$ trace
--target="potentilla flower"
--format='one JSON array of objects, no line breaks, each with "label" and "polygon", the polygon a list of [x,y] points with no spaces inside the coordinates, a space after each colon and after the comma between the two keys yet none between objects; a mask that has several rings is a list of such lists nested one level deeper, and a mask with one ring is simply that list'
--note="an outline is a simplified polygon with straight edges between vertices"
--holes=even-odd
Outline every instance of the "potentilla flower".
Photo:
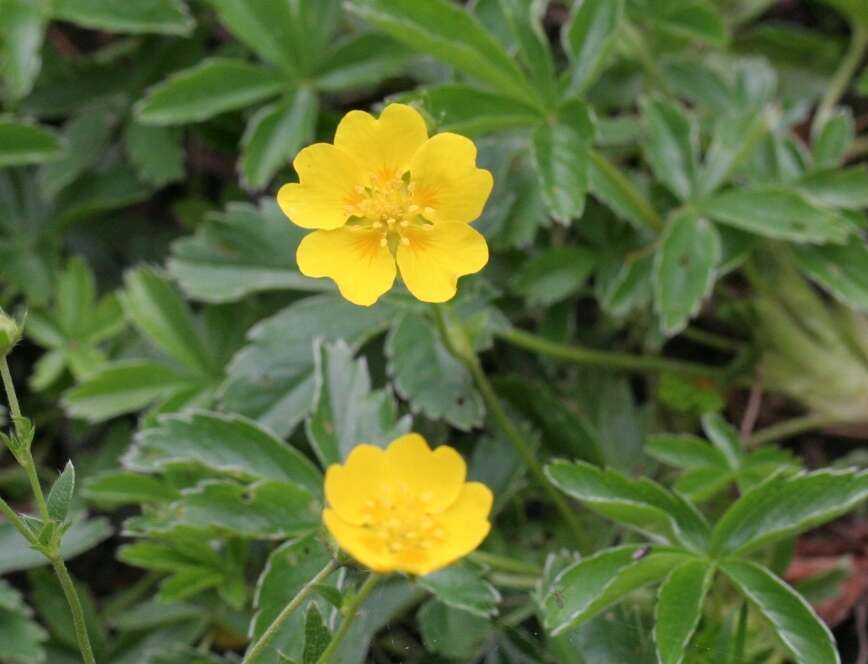
[{"label": "potentilla flower", "polygon": [[470,139],[453,133],[440,133],[429,138],[424,120],[414,108],[401,104],[389,104],[378,119],[363,111],[349,111],[338,125],[333,144],[319,143],[304,148],[292,162],[301,182],[284,185],[278,192],[278,204],[293,223],[304,228],[317,229],[302,240],[296,253],[299,270],[308,277],[331,277],[344,297],[355,304],[369,306],[392,287],[399,268],[404,283],[415,297],[426,302],[444,302],[455,296],[458,277],[480,271],[488,261],[488,249],[484,237],[468,225],[480,215],[494,183],[490,172],[476,167],[476,147]]},{"label": "potentilla flower", "polygon": [[330,465],[325,477],[325,494],[329,506],[323,512],[324,523],[341,548],[366,567],[380,573],[400,571],[423,576],[444,567],[475,550],[490,531],[489,516],[493,500],[492,492],[483,483],[467,482],[465,461],[453,448],[444,445],[432,450],[419,434],[408,434],[395,440],[385,449],[366,444],[356,445],[343,465]]}]

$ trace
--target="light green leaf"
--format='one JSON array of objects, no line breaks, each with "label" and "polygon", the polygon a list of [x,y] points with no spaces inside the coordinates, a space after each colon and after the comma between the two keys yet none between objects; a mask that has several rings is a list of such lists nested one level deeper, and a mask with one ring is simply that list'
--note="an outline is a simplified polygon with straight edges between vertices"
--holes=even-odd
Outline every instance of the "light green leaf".
[{"label": "light green leaf", "polygon": [[550,104],[557,100],[558,94],[556,87],[555,66],[549,40],[541,23],[541,11],[538,3],[533,3],[526,0],[499,0],[499,7],[517,46],[517,58],[529,73],[534,86],[539,90]]},{"label": "light green leaf", "polygon": [[595,81],[615,43],[615,38],[623,16],[624,0],[583,0],[575,3],[572,14],[561,35],[564,48],[570,58],[571,64],[565,73],[568,94],[581,94]]},{"label": "light green leaf", "polygon": [[644,0],[640,3],[635,3],[637,7],[644,4],[645,8],[634,17],[640,21],[650,21],[656,29],[665,35],[717,46],[724,46],[728,38],[725,21],[711,0]]},{"label": "light green leaf", "polygon": [[674,490],[695,503],[699,503],[708,500],[723,490],[733,482],[735,475],[734,471],[716,466],[703,466],[689,469],[680,476],[673,486]]},{"label": "light green leaf", "polygon": [[415,50],[423,51],[467,74],[484,81],[503,94],[522,101],[537,104],[538,95],[528,83],[514,61],[466,10],[446,0],[431,0],[409,3],[402,0],[354,0],[348,4],[348,9]]},{"label": "light green leaf", "polygon": [[541,185],[543,198],[552,217],[564,225],[570,224],[572,220],[583,213],[588,186],[589,154],[594,132],[594,122],[589,109],[583,103],[573,100],[559,112],[560,121],[553,123],[545,122],[535,129],[532,137],[531,154]]},{"label": "light green leaf", "polygon": [[172,485],[160,478],[154,476],[120,470],[101,473],[85,483],[82,493],[87,500],[102,505],[114,506],[129,504],[163,504],[171,502],[179,497],[179,493]]},{"label": "light green leaf", "polygon": [[[0,524],[0,575],[40,567],[50,563],[41,553],[34,550],[30,545],[11,524]],[[98,518],[87,520],[76,520],[65,533],[61,545],[61,554],[64,560],[68,560],[96,546],[108,538],[112,533],[112,529],[107,519]]]},{"label": "light green leaf", "polygon": [[553,248],[525,263],[519,274],[515,277],[514,288],[527,299],[529,304],[547,306],[576,294],[585,283],[596,265],[596,256],[592,250],[579,246]]},{"label": "light green leaf", "polygon": [[800,243],[822,244],[827,243],[844,243],[854,228],[840,217],[832,212],[817,206],[805,195],[792,190],[776,187],[762,187],[758,188],[733,190],[711,196],[700,202],[699,210],[718,222],[774,239],[782,239]]},{"label": "light green leaf", "polygon": [[372,391],[370,378],[365,358],[354,359],[354,353],[345,342],[339,341],[332,345],[316,344],[314,355],[316,360],[314,369],[315,393],[311,415],[307,418],[306,429],[308,440],[323,467],[343,462],[352,449],[360,442],[383,446],[410,430],[410,418],[398,418],[398,409],[392,394],[385,390]]},{"label": "light green leaf", "polygon": [[642,115],[646,132],[645,155],[654,174],[677,197],[683,201],[689,200],[694,192],[698,158],[699,140],[698,126],[693,118],[679,105],[660,96],[644,98],[641,102]]},{"label": "light green leaf", "polygon": [[658,214],[642,192],[633,181],[600,153],[594,150],[590,150],[589,181],[591,192],[619,215],[639,228],[650,228],[656,230],[663,225]]},{"label": "light green leaf", "polygon": [[698,177],[697,195],[705,196],[715,191],[731,177],[744,162],[748,160],[768,130],[768,121],[764,114],[752,110],[741,113],[721,115],[715,122],[710,145],[708,149]]},{"label": "light green leaf", "polygon": [[280,168],[288,163],[301,147],[311,141],[317,117],[318,101],[314,91],[302,86],[292,97],[260,109],[250,118],[242,140],[242,154],[239,166],[243,185],[248,189],[255,190],[265,187]]},{"label": "light green leaf", "polygon": [[655,255],[654,274],[655,309],[660,317],[662,332],[668,336],[673,336],[684,329],[691,318],[698,313],[703,301],[710,293],[713,288],[722,254],[721,238],[713,225],[690,209],[671,219],[661,239],[661,243]]},{"label": "light green leaf", "polygon": [[427,650],[453,660],[468,662],[478,660],[482,647],[492,631],[492,624],[490,620],[466,611],[452,607],[442,602],[432,598],[421,607],[417,614],[417,619],[423,642]]},{"label": "light green leaf", "polygon": [[739,434],[722,416],[716,413],[706,413],[702,419],[702,425],[703,431],[716,448],[722,452],[731,468],[737,468],[741,465],[744,454]]},{"label": "light green leaf", "polygon": [[0,659],[11,664],[40,664],[46,661],[46,655],[42,644],[49,636],[42,627],[32,619],[32,611],[23,600],[19,592],[5,581],[0,580]]},{"label": "light green leaf", "polygon": [[227,111],[241,109],[274,96],[286,88],[286,83],[275,70],[236,59],[214,57],[203,60],[191,68],[176,72],[168,78],[150,89],[146,97],[136,104],[136,117],[145,124],[170,125],[203,121]]},{"label": "light green leaf", "polygon": [[842,164],[851,146],[855,136],[855,127],[851,109],[837,109],[832,113],[828,115],[813,137],[812,146],[816,169],[821,171],[838,167]]},{"label": "light green leaf", "polygon": [[11,100],[18,100],[27,96],[40,72],[42,62],[41,51],[48,14],[48,8],[44,0],[0,0],[0,73],[4,95]]},{"label": "light green leaf", "polygon": [[463,84],[446,84],[424,88],[416,93],[412,93],[411,98],[417,99],[438,130],[455,132],[467,135],[478,135],[516,128],[529,127],[538,123],[541,117],[534,109],[510,98]]},{"label": "light green leaf", "polygon": [[855,238],[845,245],[807,246],[793,248],[793,256],[799,269],[845,304],[859,310],[868,311],[868,247],[863,239]]},{"label": "light green leaf", "polygon": [[73,497],[75,486],[75,470],[71,461],[69,461],[60,475],[51,488],[47,498],[47,502],[48,512],[51,518],[59,522],[64,522],[69,512],[69,508]]},{"label": "light green leaf", "polygon": [[704,600],[714,574],[714,566],[703,560],[692,560],[683,563],[672,571],[660,588],[655,609],[654,639],[661,664],[681,664],[686,654],[689,641],[701,617]]},{"label": "light green leaf", "polygon": [[125,0],[121,2],[107,2],[103,0],[53,0],[53,18],[65,20],[90,28],[110,32],[145,33],[159,33],[175,35],[186,35],[191,32],[195,24],[186,7],[180,0]]},{"label": "light green leaf", "polygon": [[848,512],[868,497],[868,471],[857,472],[853,470],[823,470],[792,475],[776,475],[745,493],[727,510],[717,523],[712,534],[711,550],[718,553],[741,554],[809,530]]},{"label": "light green leaf", "polygon": [[485,411],[482,400],[475,388],[471,375],[443,344],[437,332],[428,320],[418,315],[406,314],[394,322],[388,335],[385,348],[388,360],[388,369],[397,393],[409,402],[412,411],[420,413],[432,420],[445,420],[462,431],[481,425]]},{"label": "light green leaf", "polygon": [[809,198],[821,205],[846,209],[861,210],[868,207],[868,166],[854,166],[846,169],[830,170],[809,175],[797,183],[797,188]]},{"label": "light green leaf", "polygon": [[480,570],[464,562],[459,562],[440,571],[417,578],[417,583],[422,587],[431,592],[442,602],[447,605],[484,618],[490,617],[497,614],[497,608],[501,598],[499,592],[489,583],[481,577]]},{"label": "light green leaf", "polygon": [[185,174],[185,154],[178,132],[171,128],[145,125],[131,119],[124,134],[124,142],[127,155],[142,180],[158,188],[183,179]]},{"label": "light green leaf", "polygon": [[246,203],[230,203],[223,212],[208,215],[206,221],[198,226],[195,235],[179,239],[173,243],[167,269],[188,297],[195,300],[214,303],[233,302],[249,294],[262,291],[283,289],[320,292],[324,289],[332,290],[332,286],[320,280],[309,279],[298,272],[295,261],[295,255],[298,243],[305,232],[290,224],[273,200],[263,199],[258,208]]},{"label": "light green leaf", "polygon": [[543,585],[540,603],[544,625],[551,635],[555,636],[591,618],[636,589],[664,578],[673,566],[691,559],[688,554],[676,550],[648,551],[638,545],[626,545],[603,550],[571,565],[555,576],[550,583]]},{"label": "light green leaf", "polygon": [[64,144],[54,131],[48,128],[7,117],[0,116],[0,168],[5,167],[38,163],[60,158],[63,154]]},{"label": "light green leaf", "polygon": [[236,355],[228,370],[229,376],[223,390],[223,404],[228,411],[241,413],[255,419],[262,425],[281,436],[287,436],[310,410],[315,391],[313,372],[314,363],[313,342],[317,337],[327,341],[343,339],[356,350],[367,340],[385,331],[396,311],[384,302],[369,308],[360,308],[335,295],[321,295],[300,300],[252,328],[248,334],[249,344]]},{"label": "light green leaf", "polygon": [[393,40],[380,32],[367,32],[360,34],[350,35],[342,39],[324,54],[324,59],[320,62],[314,83],[315,89],[325,92],[337,92],[355,90],[375,85],[387,79],[400,75],[406,68],[408,62],[414,54],[405,45]]},{"label": "light green leaf", "polygon": [[722,452],[699,437],[685,434],[657,434],[649,437],[645,449],[647,453],[662,462],[681,468],[694,468],[709,466],[724,470],[728,468],[727,458]]},{"label": "light green leaf", "polygon": [[710,529],[701,514],[681,497],[670,493],[648,478],[630,479],[611,469],[601,469],[584,462],[556,461],[546,466],[545,472],[554,485],[572,497],[583,502],[587,507],[615,521],[656,538],[675,543],[679,543],[695,551],[703,551],[706,547]]},{"label": "light green leaf", "polygon": [[205,468],[242,481],[271,480],[292,484],[314,496],[320,496],[322,489],[322,476],[318,469],[301,453],[254,423],[238,415],[226,415],[201,411],[182,415],[171,415],[160,418],[158,426],[142,430],[137,434],[133,445],[123,459],[125,467],[144,473],[155,473],[175,465],[191,465]]},{"label": "light green leaf", "polygon": [[750,561],[727,561],[720,565],[721,569],[771,624],[798,664],[840,664],[840,659],[831,632],[803,598],[768,570]]}]

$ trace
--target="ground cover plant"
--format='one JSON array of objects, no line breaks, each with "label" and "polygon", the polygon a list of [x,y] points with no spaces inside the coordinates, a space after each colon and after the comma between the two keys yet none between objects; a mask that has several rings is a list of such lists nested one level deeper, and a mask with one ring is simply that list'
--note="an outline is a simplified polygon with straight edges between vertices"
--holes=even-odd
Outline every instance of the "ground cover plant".
[{"label": "ground cover plant", "polygon": [[6,663],[213,664],[446,662],[606,664],[868,664],[868,217],[868,6],[861,0],[130,0],[0,0],[0,375],[5,395],[0,450],[0,661]]}]

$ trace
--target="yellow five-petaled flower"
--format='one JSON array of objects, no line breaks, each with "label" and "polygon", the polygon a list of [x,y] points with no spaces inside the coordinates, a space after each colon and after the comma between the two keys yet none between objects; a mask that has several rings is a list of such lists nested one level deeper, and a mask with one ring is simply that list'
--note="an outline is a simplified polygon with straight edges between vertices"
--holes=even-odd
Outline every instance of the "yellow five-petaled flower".
[{"label": "yellow five-petaled flower", "polygon": [[432,450],[419,434],[408,434],[395,440],[385,449],[366,444],[355,446],[343,465],[333,465],[328,468],[325,480],[325,494],[329,505],[323,512],[324,523],[341,548],[366,567],[378,573],[399,571],[417,575],[424,575],[442,568],[463,557],[478,547],[490,530],[489,516],[493,500],[492,493],[484,484],[466,481],[466,466],[464,460],[453,448],[444,445]]},{"label": "yellow five-petaled flower", "polygon": [[416,110],[405,104],[390,104],[377,119],[363,111],[350,111],[338,125],[333,144],[319,143],[303,148],[292,162],[301,182],[284,185],[278,192],[278,204],[291,221],[302,228],[317,229],[302,240],[296,253],[300,272],[311,277],[331,277],[345,299],[359,305],[371,305],[393,285],[399,268],[403,283],[416,298],[428,302],[445,302],[455,295],[458,277],[480,271],[489,259],[486,239],[468,224],[478,218],[491,191],[493,180],[490,172],[476,167],[476,147],[470,139],[453,133],[440,133],[429,138],[424,120]]}]

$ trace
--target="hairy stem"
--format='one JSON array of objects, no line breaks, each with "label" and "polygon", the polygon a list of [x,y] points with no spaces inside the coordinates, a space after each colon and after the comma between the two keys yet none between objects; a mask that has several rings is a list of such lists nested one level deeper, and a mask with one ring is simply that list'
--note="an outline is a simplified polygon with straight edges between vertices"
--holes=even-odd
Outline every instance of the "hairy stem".
[{"label": "hairy stem", "polygon": [[371,592],[384,577],[383,576],[372,572],[368,577],[356,595],[352,599],[345,608],[344,613],[344,617],[338,629],[327,647],[315,664],[328,664],[331,660],[338,648],[345,638],[358,614],[360,608]]},{"label": "hairy stem", "polygon": [[868,49],[868,30],[860,23],[854,20],[852,24],[852,34],[849,48],[840,62],[836,71],[831,80],[819,105],[813,121],[813,132],[816,133],[826,120],[836,105],[844,95],[857,69],[863,60]]},{"label": "hairy stem", "polygon": [[71,612],[78,645],[85,664],[96,664],[89,638],[87,628],[81,603],[72,579],[69,574],[63,559],[58,555],[50,561],[62,588]]}]

